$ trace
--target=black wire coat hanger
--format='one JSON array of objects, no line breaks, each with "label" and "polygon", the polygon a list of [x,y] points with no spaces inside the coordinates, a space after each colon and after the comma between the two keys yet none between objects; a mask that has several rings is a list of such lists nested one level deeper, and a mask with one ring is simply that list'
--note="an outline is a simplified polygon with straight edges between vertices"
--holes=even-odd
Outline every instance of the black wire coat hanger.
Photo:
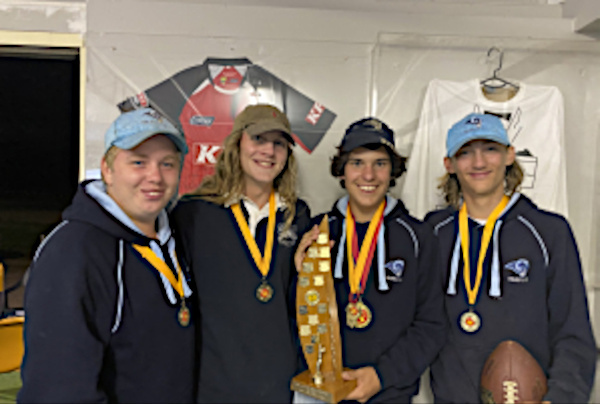
[{"label": "black wire coat hanger", "polygon": [[518,90],[520,86],[498,76],[497,73],[502,69],[503,59],[504,52],[496,47],[491,47],[487,53],[488,59],[494,50],[499,53],[499,61],[498,66],[493,72],[492,77],[486,78],[479,83],[484,87],[490,89],[498,89],[506,87],[511,87],[516,90]]}]

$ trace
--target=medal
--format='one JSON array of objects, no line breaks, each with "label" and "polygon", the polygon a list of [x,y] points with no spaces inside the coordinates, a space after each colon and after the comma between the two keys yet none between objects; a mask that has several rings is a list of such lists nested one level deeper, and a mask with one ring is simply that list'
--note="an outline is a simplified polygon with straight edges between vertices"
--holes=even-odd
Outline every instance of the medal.
[{"label": "medal", "polygon": [[480,329],[481,325],[481,319],[479,315],[471,309],[462,314],[459,319],[459,322],[461,329],[468,333],[475,333]]},{"label": "medal", "polygon": [[182,300],[180,309],[178,313],[178,320],[180,325],[184,327],[188,326],[190,322],[190,311],[185,304],[185,301]]},{"label": "medal", "polygon": [[364,328],[368,326],[372,319],[372,314],[371,309],[361,300],[363,295],[377,242],[377,235],[380,231],[383,220],[383,213],[386,203],[385,198],[379,206],[372,218],[359,251],[354,221],[349,203],[346,212],[346,245],[348,268],[348,278],[350,290],[349,302],[346,307],[346,323],[349,328]]},{"label": "medal", "polygon": [[372,313],[369,307],[360,299],[356,302],[349,302],[346,308],[346,323],[349,328],[363,328],[367,327],[370,323],[372,319]]},{"label": "medal", "polygon": [[176,280],[173,273],[166,263],[149,247],[133,244],[133,248],[161,274],[165,277],[180,297],[181,302],[181,306],[178,312],[177,316],[179,324],[184,327],[188,326],[190,322],[190,311],[185,304],[184,290],[183,285],[183,273],[176,256],[172,256],[177,270],[177,274],[178,278]]},{"label": "medal", "polygon": [[350,302],[349,302],[346,307],[346,323],[349,328],[354,328],[356,325],[356,320],[358,317],[358,310],[356,306],[356,303]]},{"label": "medal", "polygon": [[275,193],[272,189],[269,199],[269,214],[267,224],[267,232],[266,241],[264,249],[264,257],[260,252],[255,240],[251,233],[247,222],[243,214],[239,203],[232,205],[231,209],[248,248],[255,264],[262,275],[262,282],[256,290],[256,298],[261,302],[266,303],[271,300],[274,292],[272,287],[266,282],[266,278],[270,270],[274,241],[276,208],[275,210]]},{"label": "medal", "polygon": [[473,333],[479,330],[481,326],[481,317],[472,309],[475,305],[480,288],[483,275],[483,265],[487,251],[497,219],[509,202],[509,198],[505,195],[486,220],[481,241],[481,245],[478,258],[474,285],[471,285],[470,258],[469,257],[469,233],[467,207],[464,201],[459,212],[459,236],[461,240],[461,246],[463,258],[463,279],[467,296],[468,304],[470,308],[460,316],[459,321],[461,329],[468,333]]},{"label": "medal", "polygon": [[273,295],[273,290],[271,286],[264,280],[263,281],[256,290],[256,296],[258,300],[264,303],[270,301]]},{"label": "medal", "polygon": [[356,328],[363,328],[367,327],[370,323],[372,319],[372,313],[369,307],[361,299],[356,303],[358,314],[355,324]]}]

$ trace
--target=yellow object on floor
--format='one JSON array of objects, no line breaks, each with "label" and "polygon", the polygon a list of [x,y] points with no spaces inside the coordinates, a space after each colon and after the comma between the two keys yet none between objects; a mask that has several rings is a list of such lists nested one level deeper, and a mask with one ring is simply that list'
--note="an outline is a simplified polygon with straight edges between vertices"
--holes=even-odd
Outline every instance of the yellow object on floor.
[{"label": "yellow object on floor", "polygon": [[13,371],[19,369],[21,364],[24,352],[23,333],[23,329],[24,317],[16,316],[14,317],[8,317],[0,320],[0,373]]}]

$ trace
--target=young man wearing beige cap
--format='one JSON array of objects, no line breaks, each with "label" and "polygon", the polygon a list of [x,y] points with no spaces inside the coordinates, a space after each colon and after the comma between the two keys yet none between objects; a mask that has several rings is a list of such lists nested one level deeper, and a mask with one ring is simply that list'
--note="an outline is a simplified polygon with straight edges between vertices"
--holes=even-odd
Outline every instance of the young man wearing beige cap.
[{"label": "young man wearing beige cap", "polygon": [[182,134],[171,124],[153,110],[146,108],[123,114],[112,123],[105,136],[105,154],[101,162],[102,180],[85,181],[80,185],[71,205],[63,213],[63,220],[44,240],[35,254],[25,295],[25,355],[22,367],[23,387],[18,396],[18,402],[63,402],[192,403],[194,398],[194,335],[190,283],[185,266],[177,257],[174,240],[165,208],[176,194],[182,158],[188,150]]},{"label": "young man wearing beige cap", "polygon": [[294,306],[289,299],[295,274],[292,259],[298,236],[305,231],[309,223],[309,208],[296,195],[296,164],[291,147],[294,143],[288,118],[280,111],[271,105],[251,105],[239,114],[218,158],[214,175],[206,178],[197,190],[181,199],[174,210],[174,219],[198,289],[201,324],[198,334],[200,369],[197,402],[282,403],[291,401],[290,380],[298,369],[298,353],[292,321],[295,316]]}]

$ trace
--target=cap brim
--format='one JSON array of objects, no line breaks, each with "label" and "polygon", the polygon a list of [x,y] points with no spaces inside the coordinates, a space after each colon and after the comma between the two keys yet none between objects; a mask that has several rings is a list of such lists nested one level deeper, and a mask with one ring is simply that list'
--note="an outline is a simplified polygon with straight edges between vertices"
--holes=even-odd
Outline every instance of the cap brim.
[{"label": "cap brim", "polygon": [[380,145],[386,147],[392,151],[397,154],[394,145],[390,142],[384,139],[380,136],[371,132],[367,131],[356,131],[346,136],[342,145],[341,146],[341,152],[349,152],[357,148],[362,147],[373,144],[374,145]]},{"label": "cap brim", "polygon": [[492,134],[487,135],[483,134],[477,134],[479,135],[467,137],[459,142],[453,149],[448,151],[448,157],[454,157],[459,150],[466,144],[472,141],[479,140],[485,140],[492,141],[505,146],[510,146],[510,143],[506,143],[506,141],[499,139],[498,135]]},{"label": "cap brim", "polygon": [[295,141],[290,130],[283,124],[279,122],[275,121],[264,121],[260,122],[254,123],[245,128],[246,132],[251,135],[257,135],[268,132],[273,131],[277,131],[281,132],[292,145],[295,145]]}]

